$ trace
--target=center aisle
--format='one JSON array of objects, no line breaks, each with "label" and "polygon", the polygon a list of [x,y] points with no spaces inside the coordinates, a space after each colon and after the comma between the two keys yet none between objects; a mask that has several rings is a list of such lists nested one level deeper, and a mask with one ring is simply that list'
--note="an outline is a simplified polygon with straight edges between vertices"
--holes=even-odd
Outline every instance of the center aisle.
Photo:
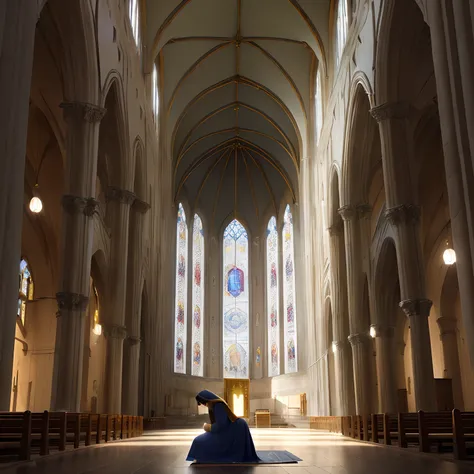
[{"label": "center aisle", "polygon": [[84,448],[61,454],[57,454],[8,467],[0,465],[0,474],[58,473],[77,474],[175,474],[197,473],[236,474],[329,474],[463,474],[474,473],[474,463],[456,463],[444,460],[434,455],[423,455],[395,448],[362,443],[333,434],[300,429],[251,429],[257,450],[287,450],[304,460],[298,464],[251,466],[191,466],[185,459],[193,438],[202,432],[201,430],[167,430],[146,433],[143,437]]}]

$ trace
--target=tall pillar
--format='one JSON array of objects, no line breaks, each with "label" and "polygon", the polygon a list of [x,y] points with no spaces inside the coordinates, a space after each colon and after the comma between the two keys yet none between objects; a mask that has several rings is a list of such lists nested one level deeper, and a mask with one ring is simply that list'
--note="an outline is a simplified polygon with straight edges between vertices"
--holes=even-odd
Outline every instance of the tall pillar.
[{"label": "tall pillar", "polygon": [[398,413],[397,395],[396,364],[394,358],[395,353],[394,336],[394,328],[388,326],[372,325],[375,334],[376,352],[376,359],[378,383],[379,409],[379,413]]},{"label": "tall pillar", "polygon": [[12,373],[18,290],[18,277],[21,248],[21,236],[23,212],[24,176],[30,90],[34,49],[35,26],[37,18],[37,6],[35,0],[3,0],[0,4],[0,86],[0,102],[2,106],[0,132],[0,227],[0,411],[8,411],[10,407],[10,399],[12,388]]},{"label": "tall pillar", "polygon": [[445,377],[452,379],[452,386],[454,402],[456,408],[463,410],[464,406],[459,357],[457,335],[457,320],[454,318],[450,318],[445,316],[438,319],[437,321],[440,331],[440,337],[442,344],[445,373]]},{"label": "tall pillar", "polygon": [[127,257],[129,262],[127,296],[127,310],[125,318],[128,336],[124,345],[122,396],[122,413],[130,415],[138,415],[138,381],[140,359],[142,298],[144,246],[144,238],[143,234],[145,214],[150,208],[149,204],[136,198],[132,206],[132,219],[133,223],[130,227],[131,231],[130,235],[132,254]]},{"label": "tall pillar", "polygon": [[396,240],[398,269],[402,301],[400,305],[410,320],[416,408],[428,411],[436,409],[433,368],[428,319],[431,303],[425,296],[425,279],[419,228],[419,208],[413,204],[413,192],[410,173],[410,164],[413,156],[412,133],[408,126],[409,104],[399,102],[380,105],[372,109],[371,113],[379,123],[382,146],[382,159],[387,206],[386,217],[394,229]]},{"label": "tall pillar", "polygon": [[361,228],[359,218],[371,208],[367,206],[361,206],[355,207],[347,205],[342,207],[339,212],[344,221],[344,226],[346,249],[347,277],[350,342],[352,349],[356,413],[363,415],[369,414],[371,405],[371,389],[370,356],[372,343],[368,334],[367,320],[370,320],[370,315],[364,315],[364,286],[366,277],[363,268],[362,261]]},{"label": "tall pillar", "polygon": [[[471,120],[473,111],[472,93],[474,56],[466,53],[466,49],[472,48],[472,40],[468,41],[466,25],[457,26],[459,21],[462,23],[471,22],[470,32],[472,38],[472,20],[474,16],[458,14],[464,8],[469,8],[469,2],[447,2],[440,0],[427,1],[427,11],[431,34],[433,58],[438,96],[437,96],[443,145],[450,213],[454,247],[457,255],[457,268],[463,323],[470,355],[471,367],[474,367],[474,294],[472,290],[474,283],[474,209],[471,204],[474,200],[474,171],[472,162],[474,155],[474,130],[465,110],[469,109]],[[456,42],[456,35],[462,38],[462,43]],[[471,90],[470,98],[465,96]]]},{"label": "tall pillar", "polygon": [[349,332],[348,325],[345,268],[345,262],[342,254],[344,250],[343,225],[342,221],[338,221],[329,228],[330,235],[331,281],[332,320],[333,334],[332,350],[334,354],[335,388],[339,405],[336,410],[336,415],[350,415],[355,413],[355,407],[353,377],[351,362],[351,352],[348,340]]},{"label": "tall pillar", "polygon": [[136,197],[132,192],[114,187],[110,187],[106,192],[107,204],[107,211],[110,215],[111,228],[111,244],[107,298],[106,308],[104,320],[104,333],[106,340],[106,367],[105,371],[106,403],[106,409],[108,413],[121,413],[123,346],[123,342],[127,334],[125,323],[126,290],[127,282],[127,263],[130,207]]},{"label": "tall pillar", "polygon": [[99,123],[106,111],[96,106],[79,102],[61,103],[68,129],[67,136],[67,169],[65,189],[67,193],[62,197],[63,215],[62,248],[62,274],[60,284],[60,290],[57,294],[58,312],[52,391],[52,409],[57,410],[76,411],[80,410],[83,357],[84,326],[89,298],[93,231],[93,216],[100,204],[94,198],[97,161]]}]

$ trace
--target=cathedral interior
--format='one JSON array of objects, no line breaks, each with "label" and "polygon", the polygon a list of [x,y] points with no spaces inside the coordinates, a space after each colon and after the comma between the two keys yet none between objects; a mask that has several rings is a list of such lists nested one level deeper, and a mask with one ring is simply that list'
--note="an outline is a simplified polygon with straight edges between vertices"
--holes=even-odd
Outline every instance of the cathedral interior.
[{"label": "cathedral interior", "polygon": [[[48,413],[106,414],[137,419],[136,439],[117,441],[78,459],[42,456],[28,472],[98,472],[106,463],[113,472],[188,472],[184,454],[208,413],[194,398],[204,388],[226,399],[237,415],[248,419],[257,447],[288,448],[304,460],[296,467],[256,467],[236,472],[304,473],[413,472],[471,472],[473,460],[454,463],[434,454],[425,458],[415,450],[372,449],[378,413],[418,418],[422,451],[422,418],[431,414],[451,420],[451,452],[460,454],[454,420],[464,420],[467,459],[474,449],[474,207],[474,39],[474,2],[470,0],[6,0],[0,2],[0,157],[0,470],[5,432],[1,414]],[[258,413],[270,413],[268,429],[258,428]]]}]

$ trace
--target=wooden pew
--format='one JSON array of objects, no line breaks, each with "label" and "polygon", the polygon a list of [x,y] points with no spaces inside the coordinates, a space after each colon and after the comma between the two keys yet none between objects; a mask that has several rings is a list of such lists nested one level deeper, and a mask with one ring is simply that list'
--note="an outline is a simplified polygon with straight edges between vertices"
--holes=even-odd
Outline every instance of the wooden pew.
[{"label": "wooden pew", "polygon": [[4,412],[0,413],[0,455],[5,456],[13,456],[17,457],[21,460],[29,460],[31,453],[31,433],[32,415],[30,411],[27,411],[23,413],[16,413]]},{"label": "wooden pew", "polygon": [[466,444],[468,442],[473,452],[474,450],[474,412],[461,412],[455,408],[452,413],[453,435],[454,447],[454,458],[460,460],[467,459],[468,455],[468,450]]},{"label": "wooden pew", "polygon": [[429,412],[419,411],[418,414],[419,438],[419,450],[422,452],[431,452],[431,447],[434,443],[437,447],[437,451],[440,452],[443,446],[448,445],[451,449],[453,445],[453,416],[451,412]]}]

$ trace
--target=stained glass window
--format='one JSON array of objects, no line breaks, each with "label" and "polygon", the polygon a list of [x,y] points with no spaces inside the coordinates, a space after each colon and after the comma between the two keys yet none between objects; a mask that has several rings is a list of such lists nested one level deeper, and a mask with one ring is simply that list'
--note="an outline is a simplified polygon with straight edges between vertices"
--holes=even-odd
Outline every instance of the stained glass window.
[{"label": "stained glass window", "polygon": [[153,69],[152,80],[152,103],[153,115],[156,123],[158,117],[159,107],[158,81],[158,74],[156,64],[155,64]]},{"label": "stained glass window", "polygon": [[22,324],[25,325],[26,313],[26,302],[33,299],[33,282],[28,264],[26,260],[22,259],[20,263],[19,274],[19,289],[18,304],[17,315],[20,319]]},{"label": "stained glass window", "polygon": [[348,19],[347,0],[338,0],[337,5],[336,30],[336,40],[335,38],[336,46],[336,67],[339,65],[342,55],[346,41],[348,28]]},{"label": "stained glass window", "polygon": [[224,231],[223,240],[223,338],[224,378],[249,378],[249,291],[248,268],[248,236],[246,230],[239,221],[233,220]]},{"label": "stained glass window", "polygon": [[322,127],[323,113],[322,101],[321,78],[321,71],[319,68],[318,70],[316,82],[315,107],[315,141],[317,145],[319,142]]},{"label": "stained glass window", "polygon": [[284,279],[283,283],[284,315],[284,332],[285,354],[285,373],[297,372],[297,343],[296,320],[295,274],[294,259],[293,220],[291,210],[288,204],[284,214],[283,239],[283,251]]},{"label": "stained glass window", "polygon": [[280,337],[279,324],[279,305],[278,256],[278,234],[276,217],[272,217],[268,224],[267,230],[266,259],[267,285],[266,289],[267,293],[268,336],[268,375],[272,377],[280,374],[280,345],[279,341]]},{"label": "stained glass window", "polygon": [[140,30],[140,15],[139,0],[129,0],[129,15],[132,31],[137,47],[140,48],[141,41]]},{"label": "stained glass window", "polygon": [[186,332],[187,328],[186,321],[187,299],[187,269],[188,233],[185,212],[181,204],[179,204],[177,222],[177,249],[175,295],[175,333],[174,356],[174,371],[177,373],[186,373]]},{"label": "stained glass window", "polygon": [[199,216],[195,214],[193,229],[193,263],[192,306],[193,310],[192,329],[192,375],[197,376],[203,376],[203,358],[204,340],[203,341],[204,308],[204,239],[202,222]]}]

